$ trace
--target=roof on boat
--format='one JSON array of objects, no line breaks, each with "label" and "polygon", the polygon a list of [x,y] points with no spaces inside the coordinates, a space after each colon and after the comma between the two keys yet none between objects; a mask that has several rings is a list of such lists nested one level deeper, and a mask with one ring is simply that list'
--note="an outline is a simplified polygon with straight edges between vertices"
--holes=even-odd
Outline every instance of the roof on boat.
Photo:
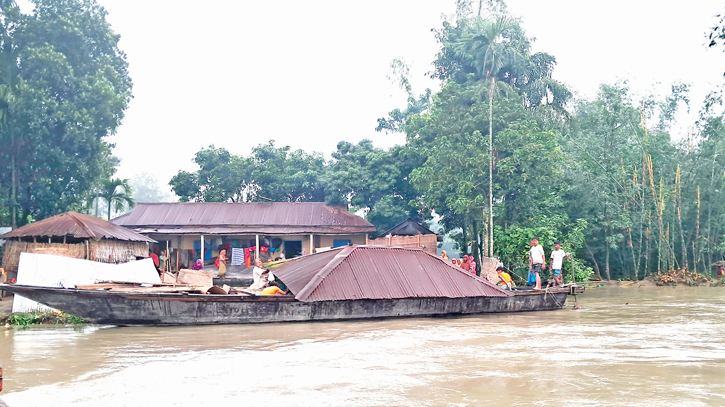
[{"label": "roof on boat", "polygon": [[156,241],[133,231],[96,217],[71,211],[29,224],[9,232],[0,237],[4,239],[10,238],[33,237],[72,237],[80,239],[108,239],[139,242],[147,242],[154,243]]},{"label": "roof on boat", "polygon": [[418,249],[384,246],[347,246],[290,260],[274,270],[274,275],[284,282],[299,301],[317,301],[371,299],[432,298],[439,297],[451,298],[470,297],[504,297],[512,295],[493,284],[448,263],[438,257]]},{"label": "roof on boat", "polygon": [[322,202],[301,202],[227,203],[193,202],[191,203],[140,203],[129,213],[112,220],[115,224],[146,233],[194,233],[219,234],[240,233],[289,234],[309,233],[334,234],[374,232],[375,226],[344,208],[326,205]]}]

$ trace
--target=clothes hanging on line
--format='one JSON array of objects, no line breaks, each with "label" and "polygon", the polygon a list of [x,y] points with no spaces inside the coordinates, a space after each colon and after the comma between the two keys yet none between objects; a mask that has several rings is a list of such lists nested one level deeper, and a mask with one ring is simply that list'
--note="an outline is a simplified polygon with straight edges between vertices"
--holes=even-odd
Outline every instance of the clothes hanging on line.
[{"label": "clothes hanging on line", "polygon": [[232,251],[231,264],[232,265],[240,265],[244,264],[245,256],[244,249],[238,248],[232,248],[231,253]]}]

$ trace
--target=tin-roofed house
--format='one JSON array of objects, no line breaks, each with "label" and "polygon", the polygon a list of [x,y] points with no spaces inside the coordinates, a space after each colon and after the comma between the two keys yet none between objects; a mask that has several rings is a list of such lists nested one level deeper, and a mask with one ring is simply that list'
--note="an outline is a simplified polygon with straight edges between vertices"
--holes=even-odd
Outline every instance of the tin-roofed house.
[{"label": "tin-roofed house", "polygon": [[378,238],[369,242],[371,245],[378,245],[397,246],[411,248],[418,248],[435,255],[438,243],[443,241],[442,236],[439,236],[427,227],[409,218],[381,234]]},{"label": "tin-roofed house", "polygon": [[107,263],[123,263],[141,258],[149,257],[149,243],[156,243],[153,239],[93,216],[72,212],[68,212],[33,223],[24,226],[4,234],[0,238],[5,240],[5,247],[2,266],[8,273],[17,273],[20,253],[24,252],[33,253],[43,253]]},{"label": "tin-roofed house", "polygon": [[293,203],[289,202],[249,203],[140,203],[129,213],[111,220],[116,224],[158,240],[163,249],[170,247],[171,269],[188,267],[203,254],[205,263],[209,263],[225,248],[231,265],[249,266],[250,259],[259,257],[266,261],[284,257],[289,259],[300,255],[314,253],[323,248],[331,248],[354,244],[367,244],[368,234],[375,231],[375,226],[344,208],[326,205],[320,202]]}]

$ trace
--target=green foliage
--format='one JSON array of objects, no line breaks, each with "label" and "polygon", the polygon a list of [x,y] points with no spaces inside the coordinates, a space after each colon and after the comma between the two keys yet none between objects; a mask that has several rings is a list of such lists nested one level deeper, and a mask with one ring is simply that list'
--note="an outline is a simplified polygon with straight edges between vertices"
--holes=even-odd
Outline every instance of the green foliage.
[{"label": "green foliage", "polygon": [[4,325],[6,324],[18,327],[26,327],[31,325],[44,324],[62,324],[66,325],[77,324],[83,324],[87,322],[83,319],[72,315],[59,312],[51,312],[15,313],[8,316],[0,319],[0,324]]},{"label": "green foliage", "polygon": [[119,36],[112,31],[106,19],[106,11],[93,1],[69,0],[33,0],[34,11],[23,15],[13,4],[4,4],[0,32],[2,55],[0,59],[0,107],[3,121],[0,130],[0,167],[0,194],[5,213],[15,208],[21,221],[29,216],[43,218],[72,209],[78,210],[90,199],[95,187],[112,175],[117,161],[111,154],[111,145],[104,140],[119,126],[131,96],[131,85],[125,55],[118,47]]},{"label": "green foliage", "polygon": [[387,150],[374,147],[370,140],[364,140],[356,145],[348,142],[340,142],[332,155],[333,159],[321,180],[325,187],[327,204],[347,205],[355,210],[364,209],[368,211],[366,218],[376,226],[377,232],[381,233],[410,217],[417,217],[419,210],[416,199],[417,193],[408,180],[409,173],[420,164],[421,158],[418,153],[406,147],[397,146]]},{"label": "green foliage", "polygon": [[97,200],[105,201],[107,208],[107,221],[111,219],[112,210],[119,212],[123,211],[126,207],[132,208],[136,203],[132,197],[132,190],[127,179],[116,179],[103,180],[102,186],[99,188],[94,197]]},{"label": "green foliage", "polygon": [[571,223],[566,216],[559,215],[555,216],[543,216],[533,219],[521,225],[514,225],[504,230],[496,229],[495,240],[497,244],[497,250],[504,265],[526,280],[529,268],[528,255],[530,247],[530,241],[537,236],[540,244],[544,247],[547,258],[548,268],[541,273],[544,278],[549,278],[551,272],[549,255],[553,250],[555,240],[559,241],[563,250],[568,253],[573,253],[563,262],[563,272],[567,282],[573,273],[577,281],[589,281],[593,273],[592,268],[586,266],[584,261],[575,254],[583,248],[588,225],[585,220],[579,219]]},{"label": "green foliage", "polygon": [[181,171],[171,179],[169,184],[182,201],[231,202],[280,201],[290,202],[323,201],[325,197],[323,188],[318,179],[325,166],[325,159],[318,153],[309,154],[301,150],[292,151],[289,146],[277,148],[271,139],[268,144],[264,144],[254,147],[250,156],[246,157],[233,155],[224,148],[217,148],[213,145],[196,153],[194,161],[199,166],[199,170],[192,173]]}]

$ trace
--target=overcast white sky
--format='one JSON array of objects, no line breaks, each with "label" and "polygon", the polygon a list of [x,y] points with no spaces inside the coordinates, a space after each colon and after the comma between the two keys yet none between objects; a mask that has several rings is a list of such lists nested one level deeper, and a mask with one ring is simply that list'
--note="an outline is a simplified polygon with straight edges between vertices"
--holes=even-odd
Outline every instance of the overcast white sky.
[{"label": "overcast white sky", "polygon": [[[440,27],[443,15],[454,12],[454,0],[400,0],[345,2],[328,0],[167,2],[131,0],[98,0],[107,9],[113,29],[121,35],[121,47],[127,54],[135,94],[117,135],[111,140],[117,144],[114,152],[122,161],[117,175],[126,179],[144,171],[154,174],[164,186],[179,169],[194,170],[193,153],[213,143],[238,154],[248,154],[251,147],[274,138],[278,144],[329,154],[340,140],[356,142],[367,137],[383,148],[402,142],[404,137],[375,133],[376,120],[395,107],[402,107],[406,97],[386,78],[392,58],[402,57],[412,64],[413,84],[417,93],[438,84],[425,78],[438,47],[430,29]],[[611,0],[604,3],[576,0],[508,0],[509,11],[522,18],[527,34],[536,37],[535,50],[552,53],[559,61],[554,75],[582,97],[594,97],[600,83],[628,79],[632,89],[643,95],[655,87],[665,93],[673,81],[691,83],[696,110],[707,91],[724,82],[725,56],[720,50],[706,50],[704,34],[724,7],[719,2],[708,0],[677,2]]]}]

